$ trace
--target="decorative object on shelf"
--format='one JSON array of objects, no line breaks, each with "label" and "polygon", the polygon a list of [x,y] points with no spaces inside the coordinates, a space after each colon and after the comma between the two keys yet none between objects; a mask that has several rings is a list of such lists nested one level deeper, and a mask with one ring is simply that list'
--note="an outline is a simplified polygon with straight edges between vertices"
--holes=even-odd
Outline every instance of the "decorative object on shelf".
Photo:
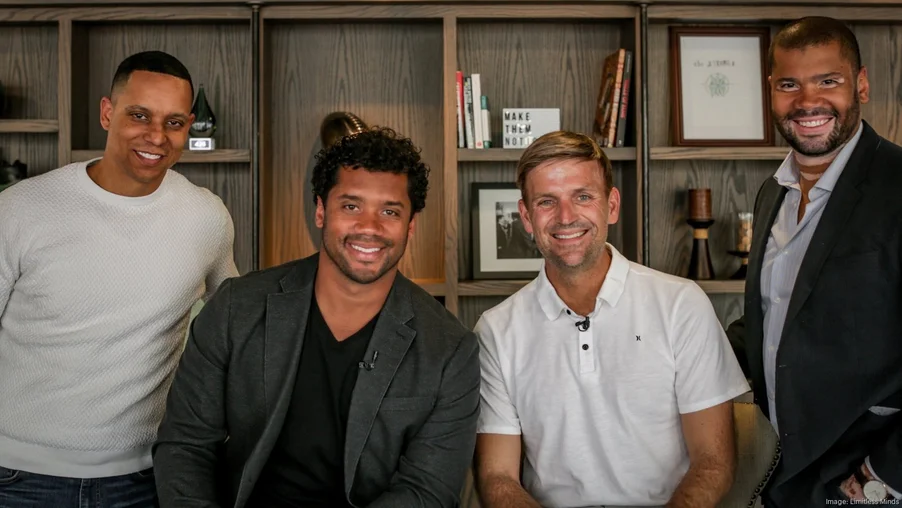
[{"label": "decorative object on shelf", "polygon": [[527,147],[537,138],[547,133],[559,130],[561,113],[560,108],[503,108],[502,116],[503,120],[503,148],[510,149],[522,149]]},{"label": "decorative object on shelf", "polygon": [[533,236],[527,232],[520,217],[518,206],[521,194],[514,183],[497,183],[473,182],[471,188],[472,262],[474,279],[530,279],[535,277],[541,268],[543,260],[535,244]]},{"label": "decorative object on shelf", "polygon": [[693,243],[688,273],[688,278],[695,280],[713,280],[715,276],[708,243],[708,228],[715,223],[712,213],[711,196],[711,188],[689,189],[689,215],[687,222],[693,229]]},{"label": "decorative object on shelf", "polygon": [[349,112],[333,112],[326,116],[321,123],[320,132],[320,136],[323,147],[328,147],[339,141],[343,137],[350,135],[359,133],[368,129],[367,124],[354,114]]},{"label": "decorative object on shelf", "polygon": [[11,163],[7,162],[6,160],[0,159],[0,192],[14,184],[27,178],[27,165],[18,160],[18,159]]},{"label": "decorative object on shelf", "polygon": [[740,212],[737,214],[738,220],[738,224],[736,248],[727,252],[730,254],[739,257],[741,261],[740,267],[730,278],[733,280],[744,280],[747,274],[748,258],[750,251],[753,232],[752,226],[753,220],[753,213],[747,212]]},{"label": "decorative object on shelf", "polygon": [[189,130],[189,150],[194,151],[210,151],[215,149],[215,142],[212,136],[216,130],[216,118],[207,100],[203,84],[200,84],[197,96],[192,109],[195,119]]},{"label": "decorative object on shelf", "polygon": [[769,27],[699,27],[671,26],[670,32],[673,141],[674,146],[772,146],[774,142],[774,130],[772,126],[767,78],[767,54],[769,43]]},{"label": "decorative object on shelf", "polygon": [[626,123],[629,109],[629,95],[632,71],[632,51],[621,48],[606,57],[603,64],[602,81],[597,101],[593,131],[596,140],[602,148],[619,147],[624,146],[627,127]]}]

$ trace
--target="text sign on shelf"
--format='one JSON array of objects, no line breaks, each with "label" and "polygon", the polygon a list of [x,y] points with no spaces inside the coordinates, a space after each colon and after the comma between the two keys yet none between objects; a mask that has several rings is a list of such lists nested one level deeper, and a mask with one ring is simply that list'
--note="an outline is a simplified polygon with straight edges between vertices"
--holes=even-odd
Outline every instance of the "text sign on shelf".
[{"label": "text sign on shelf", "polygon": [[547,133],[555,131],[560,129],[560,108],[503,108],[503,148],[519,149],[526,148],[536,139]]}]

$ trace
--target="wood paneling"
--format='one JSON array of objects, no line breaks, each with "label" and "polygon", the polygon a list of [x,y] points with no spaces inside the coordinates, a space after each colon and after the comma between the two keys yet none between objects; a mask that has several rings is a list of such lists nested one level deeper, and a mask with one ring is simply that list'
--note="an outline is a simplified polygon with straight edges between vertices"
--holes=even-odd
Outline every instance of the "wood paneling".
[{"label": "wood paneling", "polygon": [[33,177],[58,167],[57,150],[57,138],[55,134],[0,134],[0,159],[12,162],[17,159],[24,163],[28,166],[28,175]]},{"label": "wood paneling", "polygon": [[604,59],[622,46],[621,25],[616,23],[574,22],[483,22],[461,21],[459,25],[458,54],[459,69],[466,75],[477,73],[481,75],[482,93],[488,97],[493,146],[502,146],[502,109],[507,108],[561,108],[561,129],[578,131],[591,134]]},{"label": "wood paneling", "polygon": [[252,223],[253,219],[252,198],[250,191],[252,184],[252,176],[247,164],[176,164],[174,169],[196,184],[209,189],[221,198],[231,214],[235,229],[235,238],[234,247],[236,264],[240,273],[246,273],[253,268],[253,250]]},{"label": "wood paneling", "polygon": [[761,184],[776,171],[778,164],[771,162],[749,161],[654,161],[650,173],[650,267],[681,276],[686,276],[692,249],[692,228],[685,222],[688,215],[688,188],[712,188],[712,212],[716,221],[709,230],[709,248],[716,276],[720,279],[728,278],[739,266],[739,259],[726,252],[734,247],[737,228],[736,212],[753,210],[755,197]]},{"label": "wood paneling", "polygon": [[[881,22],[902,20],[902,11],[897,7],[869,7],[859,0],[855,0],[856,7],[849,7],[849,2],[844,2],[845,6],[828,6],[820,5],[815,9],[809,5],[796,5],[768,6],[756,5],[734,6],[724,9],[718,9],[703,5],[654,5],[649,8],[649,18],[661,20],[706,21],[727,22],[731,21],[756,22],[788,21],[811,15],[827,16],[847,21],[876,21]],[[797,4],[802,2],[791,2]]]},{"label": "wood paneling", "polygon": [[444,247],[445,305],[449,312],[456,315],[459,309],[457,287],[459,263],[457,246],[458,232],[461,226],[458,220],[458,180],[457,173],[459,152],[450,147],[457,146],[458,131],[457,126],[457,113],[458,89],[450,83],[456,83],[457,59],[457,45],[458,27],[456,18],[448,16],[443,19],[443,124],[444,167],[443,180]]},{"label": "wood paneling", "polygon": [[458,317],[465,327],[472,330],[475,326],[482,313],[503,302],[508,296],[478,296],[476,297],[461,297],[459,305],[460,313]]},{"label": "wood paneling", "polygon": [[[515,180],[516,163],[510,162],[466,162],[458,164],[458,200],[459,206],[458,213],[459,233],[458,246],[459,268],[459,278],[464,280],[473,278],[473,258],[471,204],[472,182],[502,182],[514,184]],[[624,221],[622,220],[609,228],[608,241],[622,252],[624,251],[623,238]],[[631,163],[615,162],[614,167],[614,185],[618,188],[622,186],[624,171],[634,171]],[[631,169],[624,169],[624,165],[629,165]]]},{"label": "wood paneling", "polygon": [[0,24],[0,82],[5,90],[5,111],[0,111],[0,118],[9,119],[36,119],[57,120],[57,31],[55,26],[48,24]]},{"label": "wood paneling", "polygon": [[789,151],[789,147],[784,146],[764,147],[688,147],[679,146],[675,147],[655,147],[651,149],[651,160],[775,160],[779,161],[784,159]]},{"label": "wood paneling", "polygon": [[120,62],[133,53],[151,49],[164,51],[176,56],[190,71],[196,92],[202,84],[217,120],[216,143],[219,148],[249,148],[252,133],[251,116],[251,45],[249,24],[237,23],[195,24],[117,23],[113,24],[90,24],[81,35],[87,37],[86,50],[89,56],[88,69],[84,75],[88,80],[87,89],[88,97],[78,97],[89,104],[86,117],[73,119],[75,131],[82,129],[88,132],[88,146],[75,146],[80,149],[101,149],[105,146],[106,133],[99,124],[99,102],[104,95],[108,94],[111,81]]},{"label": "wood paneling", "polygon": [[403,273],[414,278],[444,279],[443,250],[443,195],[442,62],[442,23],[287,24],[274,22],[266,26],[267,62],[266,81],[267,115],[270,133],[266,140],[267,164],[260,170],[267,173],[267,187],[261,191],[272,212],[266,216],[261,265],[270,266],[308,255],[318,250],[320,234],[313,222],[314,208],[310,179],[316,153],[321,147],[319,132],[321,120],[332,111],[351,111],[368,124],[391,127],[421,147],[423,159],[431,168],[429,193],[426,207],[417,219],[417,228],[400,266]]},{"label": "wood paneling", "polygon": [[58,70],[57,99],[58,138],[57,153],[58,163],[62,165],[71,158],[72,138],[72,48],[73,27],[71,19],[65,18],[58,21],[58,57],[57,66]]},{"label": "wood paneling", "polygon": [[902,144],[902,25],[885,25],[862,24],[851,26],[858,39],[863,63],[867,69],[870,86],[870,101],[862,106],[862,115],[875,129],[879,134],[898,144]]},{"label": "wood paneling", "polygon": [[520,19],[577,19],[594,18],[605,19],[632,18],[636,11],[635,7],[624,5],[585,4],[579,5],[557,4],[559,5],[523,4],[513,7],[509,5],[466,5],[440,4],[410,5],[385,3],[376,5],[316,5],[264,6],[262,13],[266,19],[325,19],[329,20],[344,19],[395,19],[408,18],[421,19],[451,16],[461,19],[469,18]]}]

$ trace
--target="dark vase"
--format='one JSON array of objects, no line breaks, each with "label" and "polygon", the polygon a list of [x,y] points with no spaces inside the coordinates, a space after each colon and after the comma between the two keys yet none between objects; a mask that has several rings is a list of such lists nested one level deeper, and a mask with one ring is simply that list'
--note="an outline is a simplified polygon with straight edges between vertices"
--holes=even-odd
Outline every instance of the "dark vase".
[{"label": "dark vase", "polygon": [[203,138],[208,138],[212,136],[216,130],[216,119],[214,114],[207,101],[203,85],[200,84],[198,94],[192,109],[195,119],[190,128],[189,132],[192,137]]},{"label": "dark vase", "polygon": [[0,160],[0,185],[10,185],[25,179],[27,176],[27,165],[16,159],[12,164],[4,160]]},{"label": "dark vase", "polygon": [[367,125],[358,117],[352,113],[348,112],[333,112],[325,117],[321,125],[321,140],[323,147],[328,147],[338,142],[341,138],[367,130]]},{"label": "dark vase", "polygon": [[688,278],[694,280],[713,280],[715,275],[709,249],[708,236],[708,228],[714,223],[714,219],[690,219],[686,221],[693,227],[693,243],[688,274]]}]

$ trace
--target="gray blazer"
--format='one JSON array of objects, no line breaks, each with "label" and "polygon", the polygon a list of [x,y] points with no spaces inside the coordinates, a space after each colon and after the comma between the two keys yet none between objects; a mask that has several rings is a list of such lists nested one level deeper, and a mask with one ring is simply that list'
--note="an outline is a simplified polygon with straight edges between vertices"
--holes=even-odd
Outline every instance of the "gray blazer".
[{"label": "gray blazer", "polygon": [[[226,281],[193,321],[186,347],[175,375],[154,449],[154,468],[161,507],[244,507],[279,435],[291,399],[312,295],[318,256],[314,256]],[[354,389],[348,420],[344,459],[346,496],[355,507],[456,507],[475,446],[480,377],[477,340],[473,334],[431,296],[399,273],[379,318],[364,359],[369,362],[377,350],[379,355],[371,370],[362,369]]]}]

